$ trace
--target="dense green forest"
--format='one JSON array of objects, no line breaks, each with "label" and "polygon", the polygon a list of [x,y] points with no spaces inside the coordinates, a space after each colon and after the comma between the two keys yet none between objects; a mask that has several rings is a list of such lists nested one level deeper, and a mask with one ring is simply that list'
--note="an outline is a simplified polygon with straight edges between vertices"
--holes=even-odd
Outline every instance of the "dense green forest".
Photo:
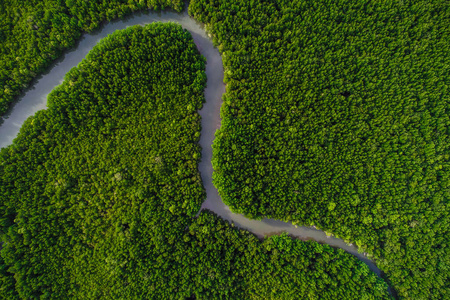
[{"label": "dense green forest", "polygon": [[3,246],[0,259],[0,297],[8,299],[184,299],[193,297],[199,299],[388,299],[387,284],[368,269],[367,265],[344,251],[314,242],[305,242],[285,236],[274,236],[261,242],[252,234],[236,228],[207,211],[194,218],[205,196],[197,166],[200,158],[200,118],[197,112],[202,106],[205,77],[205,60],[198,52],[190,34],[178,25],[155,23],[144,27],[136,26],[115,33],[102,40],[48,97],[48,108],[27,120],[13,144],[0,150],[0,229]]},{"label": "dense green forest", "polygon": [[450,171],[449,141],[450,33],[450,2],[445,0],[420,1],[316,0],[288,1],[280,0],[260,1],[194,0],[189,7],[190,14],[206,25],[223,55],[227,88],[221,113],[223,121],[214,144],[214,181],[222,198],[233,210],[252,218],[268,217],[292,221],[297,224],[314,225],[352,242],[375,257],[377,266],[384,271],[400,298],[413,299],[445,299],[450,297],[449,197]]},{"label": "dense green forest", "polygon": [[385,282],[370,271],[366,265],[353,256],[340,249],[335,249],[327,245],[322,245],[312,241],[306,242],[299,240],[293,239],[285,235],[270,237],[261,242],[252,234],[232,227],[225,221],[217,217],[212,213],[207,211],[201,213],[199,217],[193,221],[183,238],[185,243],[180,244],[183,248],[179,256],[183,258],[183,269],[188,271],[193,293],[197,299],[348,299],[390,299]]},{"label": "dense green forest", "polygon": [[201,154],[199,145],[200,117],[198,112],[204,100],[203,91],[206,83],[204,58],[200,55],[189,32],[174,24],[156,24],[143,28],[138,26],[114,33],[101,41],[78,66],[67,74],[63,83],[48,96],[48,109],[41,111],[27,120],[13,144],[0,152],[1,234],[6,245],[2,250],[2,255],[16,281],[16,289],[22,299],[49,295],[53,299],[106,297],[114,299],[137,289],[136,283],[148,282],[141,288],[157,287],[164,289],[162,283],[175,275],[163,271],[168,267],[172,244],[176,242],[200,207],[205,195],[197,165]]},{"label": "dense green forest", "polygon": [[44,71],[49,64],[62,54],[63,50],[73,46],[83,31],[91,31],[100,25],[103,21],[125,16],[133,11],[150,8],[155,9],[172,8],[180,12],[184,6],[184,1],[180,0],[117,0],[113,1],[99,0],[2,0],[0,4],[0,116],[5,113],[9,105],[21,91],[27,87],[33,78]]}]

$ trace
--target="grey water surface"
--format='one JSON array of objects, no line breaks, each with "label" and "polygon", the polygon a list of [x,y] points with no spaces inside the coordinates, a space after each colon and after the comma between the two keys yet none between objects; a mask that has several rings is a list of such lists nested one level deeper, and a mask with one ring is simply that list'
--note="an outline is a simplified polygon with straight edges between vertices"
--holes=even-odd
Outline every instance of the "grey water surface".
[{"label": "grey water surface", "polygon": [[374,263],[363,254],[357,252],[357,248],[346,244],[343,240],[327,236],[324,232],[311,227],[295,226],[289,223],[271,219],[253,220],[247,218],[240,214],[233,213],[222,201],[212,182],[212,145],[216,130],[221,126],[220,111],[222,100],[222,95],[225,91],[223,80],[224,71],[221,56],[218,50],[214,47],[203,26],[188,15],[186,11],[182,13],[170,12],[150,12],[136,13],[125,19],[111,22],[90,34],[84,34],[76,46],[53,64],[46,73],[39,77],[31,87],[16,102],[0,123],[0,148],[8,146],[17,135],[24,121],[39,110],[46,109],[46,97],[54,88],[62,83],[65,75],[70,69],[78,65],[91,49],[103,38],[117,30],[138,24],[143,25],[154,22],[175,22],[180,24],[192,34],[194,41],[202,55],[206,57],[207,63],[206,67],[207,85],[205,92],[206,102],[200,112],[202,119],[202,127],[200,143],[202,150],[202,158],[199,168],[208,197],[202,205],[202,209],[209,209],[224,219],[232,222],[236,226],[251,232],[260,238],[277,233],[286,232],[292,236],[304,240],[310,239],[342,249],[352,254],[368,265],[371,270],[377,274],[382,274]]}]

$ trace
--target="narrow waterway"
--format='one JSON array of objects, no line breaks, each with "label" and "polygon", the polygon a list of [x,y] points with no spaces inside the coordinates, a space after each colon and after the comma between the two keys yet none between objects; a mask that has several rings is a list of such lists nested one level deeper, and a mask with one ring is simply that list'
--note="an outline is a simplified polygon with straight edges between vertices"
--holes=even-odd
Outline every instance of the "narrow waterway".
[{"label": "narrow waterway", "polygon": [[65,75],[70,69],[78,65],[91,49],[102,39],[116,30],[139,24],[143,25],[154,22],[175,22],[180,24],[186,29],[190,31],[198,48],[207,61],[206,69],[207,81],[207,87],[205,91],[206,102],[200,112],[202,119],[202,129],[200,142],[202,149],[202,160],[199,166],[207,196],[201,207],[213,211],[224,219],[234,223],[238,227],[249,231],[260,237],[277,233],[286,232],[295,237],[305,240],[311,239],[321,243],[340,248],[354,255],[367,264],[372,271],[380,275],[380,271],[371,260],[358,252],[356,247],[347,245],[343,240],[327,236],[324,232],[310,227],[295,226],[291,224],[271,219],[255,220],[247,219],[242,215],[232,213],[228,207],[224,204],[212,182],[212,146],[215,132],[220,126],[221,122],[220,115],[220,108],[222,101],[222,95],[225,91],[225,86],[223,82],[223,65],[219,51],[215,48],[204,30],[203,26],[187,15],[187,11],[183,13],[167,12],[148,12],[144,13],[137,13],[125,19],[108,23],[92,34],[85,34],[73,49],[69,51],[63,56],[44,74],[35,80],[34,84],[20,97],[0,123],[0,148],[8,146],[17,135],[24,121],[39,110],[46,109],[46,97],[54,88],[62,83]]}]

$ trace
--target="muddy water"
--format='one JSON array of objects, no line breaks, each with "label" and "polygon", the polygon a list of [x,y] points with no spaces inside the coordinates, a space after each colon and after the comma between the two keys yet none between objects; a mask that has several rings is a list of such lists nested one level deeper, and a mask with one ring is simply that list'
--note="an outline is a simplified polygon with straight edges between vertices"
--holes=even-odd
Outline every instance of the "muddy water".
[{"label": "muddy water", "polygon": [[205,91],[206,102],[200,112],[202,119],[202,129],[200,143],[202,147],[202,160],[199,167],[207,194],[207,198],[201,207],[213,211],[224,219],[234,223],[238,227],[249,231],[260,237],[277,233],[286,232],[295,237],[305,240],[310,239],[342,249],[354,255],[367,264],[371,270],[380,275],[380,271],[375,264],[362,254],[358,253],[356,247],[347,245],[343,240],[329,237],[322,231],[309,227],[295,226],[289,223],[270,219],[264,219],[260,221],[248,219],[242,215],[232,213],[228,207],[223,203],[212,183],[212,146],[215,131],[219,128],[221,123],[220,116],[221,97],[225,90],[225,86],[223,82],[223,66],[220,54],[206,34],[202,25],[197,22],[192,18],[188,16],[187,12],[182,13],[168,12],[147,12],[145,13],[137,13],[123,20],[110,22],[92,34],[85,34],[74,48],[62,57],[44,74],[37,79],[30,89],[25,92],[13,106],[8,114],[4,117],[0,126],[0,148],[9,145],[17,135],[24,121],[38,110],[45,109],[47,96],[55,87],[63,82],[64,76],[70,69],[78,65],[90,50],[102,39],[116,30],[139,24],[143,25],[154,22],[175,22],[180,24],[186,29],[190,31],[198,48],[207,61],[206,69],[207,81],[207,87]]}]

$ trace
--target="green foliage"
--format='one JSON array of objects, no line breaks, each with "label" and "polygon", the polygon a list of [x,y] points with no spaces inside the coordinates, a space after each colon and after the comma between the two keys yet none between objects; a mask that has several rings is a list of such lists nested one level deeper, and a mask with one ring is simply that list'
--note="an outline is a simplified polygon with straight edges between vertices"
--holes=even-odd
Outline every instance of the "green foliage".
[{"label": "green foliage", "polygon": [[447,267],[449,259],[449,189],[450,179],[449,133],[450,39],[450,6],[448,1],[385,1],[381,3],[363,0],[315,1],[291,1],[277,0],[263,1],[194,0],[189,7],[191,15],[206,25],[223,55],[227,88],[222,109],[222,126],[214,143],[214,181],[223,200],[235,211],[254,218],[265,216],[310,225],[314,224],[345,239],[354,241],[377,258],[377,265],[385,272],[400,297],[415,299],[442,299],[450,297],[449,274]]},{"label": "green foliage", "polygon": [[253,234],[234,228],[210,212],[202,212],[198,218],[193,218],[205,196],[197,168],[200,157],[198,142],[200,119],[196,111],[201,109],[205,84],[205,60],[199,54],[189,33],[177,25],[156,23],[142,28],[138,26],[114,33],[101,41],[78,66],[67,74],[64,82],[49,95],[48,108],[27,120],[13,144],[0,152],[0,215],[3,246],[0,261],[0,297],[30,299],[182,299],[194,296],[199,299],[284,299],[293,298],[316,299],[388,299],[387,285],[356,258],[342,251],[313,242],[304,242],[284,236],[272,237],[261,243]]},{"label": "green foliage", "polygon": [[340,249],[335,249],[327,245],[321,245],[316,242],[296,240],[285,235],[269,237],[261,243],[255,236],[245,231],[233,228],[226,222],[209,212],[202,212],[198,218],[190,225],[189,230],[184,237],[185,244],[183,249],[184,261],[183,269],[189,270],[193,285],[197,289],[192,293],[199,299],[389,299],[386,283],[369,270],[367,266],[356,258]]},{"label": "green foliage", "polygon": [[83,31],[90,31],[96,28],[104,21],[122,17],[134,11],[150,8],[158,10],[169,7],[179,11],[183,10],[184,2],[180,0],[126,0],[115,1],[97,0],[93,1],[77,0],[26,0],[22,1],[12,0],[5,0],[0,2],[0,116],[5,113],[10,102],[40,73],[67,48],[72,47]]},{"label": "green foliage", "polygon": [[200,117],[197,112],[202,106],[205,81],[204,76],[205,60],[199,53],[189,32],[174,24],[153,24],[143,28],[138,26],[114,33],[101,41],[78,66],[67,74],[64,82],[49,95],[47,110],[40,111],[26,122],[12,145],[0,151],[0,186],[3,245],[2,256],[16,280],[16,289],[21,298],[49,297],[59,299],[70,297],[83,298],[147,298],[158,288],[167,294],[171,291],[161,283],[171,278],[176,281],[177,275],[170,265],[170,254],[174,244],[198,211],[205,196],[197,166],[201,155],[197,134],[200,130]]},{"label": "green foliage", "polygon": [[8,272],[8,267],[5,263],[3,257],[0,256],[0,299],[18,299],[18,296],[14,286],[15,285],[15,281],[13,277],[13,274]]}]

